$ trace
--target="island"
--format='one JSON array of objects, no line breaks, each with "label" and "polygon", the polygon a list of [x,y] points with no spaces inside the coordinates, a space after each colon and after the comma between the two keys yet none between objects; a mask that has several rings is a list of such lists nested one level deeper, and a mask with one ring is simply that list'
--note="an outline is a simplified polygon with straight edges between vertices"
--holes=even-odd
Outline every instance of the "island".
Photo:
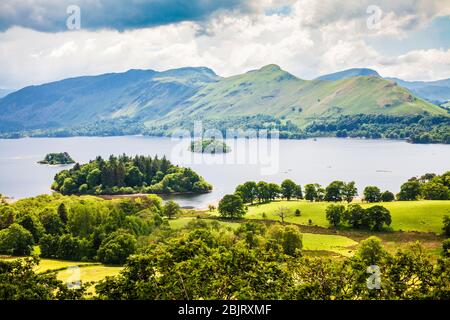
[{"label": "island", "polygon": [[50,153],[45,156],[44,160],[38,161],[39,164],[58,165],[72,164],[75,163],[75,162],[70,155],[66,152],[61,152],[63,153]]},{"label": "island", "polygon": [[94,160],[86,164],[81,165],[77,163],[71,169],[62,171],[56,174],[51,188],[55,191],[59,192],[64,195],[81,195],[85,194],[96,195],[152,194],[194,194],[207,193],[212,190],[212,186],[190,168],[185,168],[174,165],[164,157],[160,159],[156,156],[153,158],[149,156],[140,156],[130,157],[126,155],[122,155],[118,157],[111,155],[107,161],[99,156]]},{"label": "island", "polygon": [[200,140],[192,141],[189,148],[190,152],[203,153],[218,154],[227,153],[231,151],[231,149],[225,142],[214,139],[204,139]]}]

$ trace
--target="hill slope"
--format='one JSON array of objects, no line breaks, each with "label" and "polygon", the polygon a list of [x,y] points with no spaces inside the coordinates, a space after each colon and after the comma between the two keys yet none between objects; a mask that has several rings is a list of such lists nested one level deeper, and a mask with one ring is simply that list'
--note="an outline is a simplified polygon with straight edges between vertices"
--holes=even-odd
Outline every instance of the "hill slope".
[{"label": "hill slope", "polygon": [[380,77],[380,75],[375,70],[364,68],[351,68],[353,69],[349,69],[338,72],[325,75],[318,77],[317,80],[322,80],[333,81],[340,80],[352,77],[365,76],[371,76]]},{"label": "hill slope", "polygon": [[339,80],[317,80],[309,81],[299,79],[275,65],[269,65],[260,69],[227,78],[221,78],[208,68],[184,68],[159,72],[151,70],[131,70],[127,72],[73,78],[42,85],[27,87],[0,99],[0,131],[11,132],[20,130],[70,128],[85,125],[92,125],[99,121],[111,121],[127,119],[132,123],[144,124],[148,127],[161,126],[168,129],[178,123],[195,119],[212,120],[226,117],[267,115],[303,126],[320,119],[331,119],[339,116],[360,114],[405,116],[415,114],[428,113],[434,115],[446,115],[444,110],[418,98],[392,81],[386,80],[376,75],[344,77]]},{"label": "hill slope", "polygon": [[188,118],[207,119],[218,119],[230,116],[249,116],[257,114],[264,114],[285,119],[302,126],[307,124],[314,120],[335,117],[342,115],[368,114],[409,115],[426,112],[433,114],[446,114],[443,110],[414,96],[404,88],[398,86],[394,82],[371,76],[365,77],[353,77],[335,81],[308,81],[299,79],[274,65],[270,65],[260,69],[224,79],[207,85],[187,101],[184,108],[176,108],[157,123],[165,123]]},{"label": "hill slope", "polygon": [[450,79],[446,79],[442,80],[426,82],[427,81],[406,81],[396,78],[388,78],[398,83],[398,85],[402,86],[408,89],[413,93],[418,96],[429,101],[437,103],[441,103],[450,100]]}]

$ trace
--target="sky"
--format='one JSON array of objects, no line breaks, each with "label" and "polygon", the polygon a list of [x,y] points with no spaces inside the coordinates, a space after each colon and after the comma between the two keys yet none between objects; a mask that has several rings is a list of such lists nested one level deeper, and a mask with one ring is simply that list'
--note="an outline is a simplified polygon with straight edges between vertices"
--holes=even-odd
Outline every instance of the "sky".
[{"label": "sky", "polygon": [[246,72],[270,64],[275,64],[302,79],[312,79],[321,75],[355,67],[373,68],[386,77],[396,77],[406,80],[434,80],[450,78],[450,0],[348,0],[342,1],[324,0],[147,0],[1,0],[0,5],[0,88],[15,89],[81,75],[92,75],[110,72],[121,72],[131,69],[145,69],[164,70],[188,66],[207,66],[223,77]]}]

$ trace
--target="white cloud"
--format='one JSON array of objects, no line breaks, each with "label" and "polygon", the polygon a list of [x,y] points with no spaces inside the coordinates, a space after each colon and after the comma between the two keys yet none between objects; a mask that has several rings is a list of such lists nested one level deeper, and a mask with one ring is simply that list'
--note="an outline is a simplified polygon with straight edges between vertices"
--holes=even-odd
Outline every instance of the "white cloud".
[{"label": "white cloud", "polygon": [[[186,66],[209,66],[221,75],[226,76],[244,72],[273,62],[302,78],[312,78],[321,74],[353,67],[369,67],[377,69],[382,75],[402,77],[406,79],[432,79],[450,77],[450,51],[441,49],[419,50],[415,50],[398,57],[386,55],[369,46],[366,40],[372,37],[406,37],[411,28],[425,26],[433,17],[450,13],[450,7],[442,5],[442,1],[416,1],[412,4],[408,1],[358,1],[354,0],[342,2],[327,0],[320,1],[302,0],[296,1],[289,14],[261,14],[269,8],[287,4],[293,1],[253,0],[250,4],[259,9],[247,14],[222,13],[204,23],[185,22],[156,27],[120,32],[112,30],[89,31],[85,30],[67,32],[47,33],[15,27],[0,34],[0,87],[15,88],[80,75],[89,75],[110,72],[119,72],[134,68],[162,70]],[[380,29],[371,30],[367,28],[367,6],[374,2],[383,10]]]}]

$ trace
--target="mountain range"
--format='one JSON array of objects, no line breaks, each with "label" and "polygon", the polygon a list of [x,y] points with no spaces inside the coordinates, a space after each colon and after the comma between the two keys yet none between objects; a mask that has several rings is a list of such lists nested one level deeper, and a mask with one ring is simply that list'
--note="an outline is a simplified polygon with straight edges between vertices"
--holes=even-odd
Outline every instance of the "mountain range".
[{"label": "mountain range", "polygon": [[74,127],[91,124],[101,121],[113,121],[125,120],[145,126],[170,128],[184,122],[199,119],[212,121],[228,118],[261,115],[267,115],[303,127],[317,120],[357,114],[406,116],[417,114],[446,115],[447,111],[429,101],[445,100],[450,89],[450,80],[432,82],[408,82],[397,79],[385,79],[372,69],[352,69],[320,77],[314,80],[302,80],[283,70],[278,65],[268,65],[261,68],[231,77],[220,77],[211,69],[204,67],[188,67],[160,72],[152,70],[132,70],[122,73],[111,73],[94,76],[84,76],[23,88],[0,99],[0,132],[10,132],[28,130],[43,130]]}]

